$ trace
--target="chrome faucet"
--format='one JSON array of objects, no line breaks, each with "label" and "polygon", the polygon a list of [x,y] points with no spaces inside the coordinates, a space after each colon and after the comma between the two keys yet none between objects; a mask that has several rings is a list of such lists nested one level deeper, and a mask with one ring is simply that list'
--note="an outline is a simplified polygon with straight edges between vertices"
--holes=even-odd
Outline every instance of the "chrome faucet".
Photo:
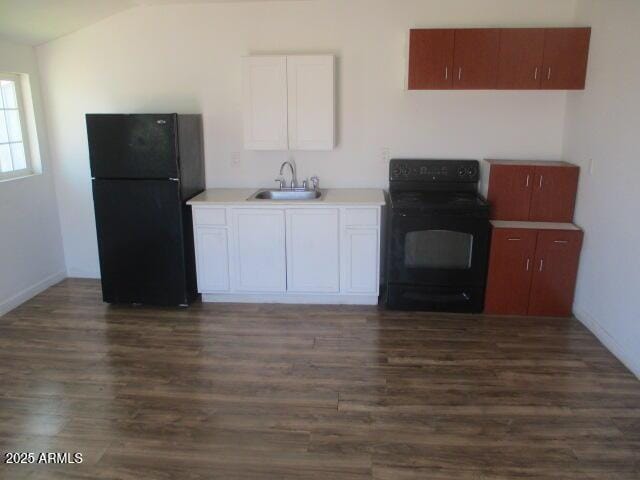
[{"label": "chrome faucet", "polygon": [[287,165],[289,166],[291,171],[291,175],[290,188],[293,189],[297,187],[297,175],[296,170],[295,163],[291,161],[287,161],[283,162],[280,168],[280,175],[283,179],[283,175],[284,169]]}]

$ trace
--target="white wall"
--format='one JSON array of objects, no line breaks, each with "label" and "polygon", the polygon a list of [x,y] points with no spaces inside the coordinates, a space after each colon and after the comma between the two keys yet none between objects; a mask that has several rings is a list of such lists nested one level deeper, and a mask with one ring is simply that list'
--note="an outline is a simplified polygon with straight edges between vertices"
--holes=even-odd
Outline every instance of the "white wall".
[{"label": "white wall", "polygon": [[[619,356],[636,375],[640,376],[640,190],[638,183],[640,176],[640,3],[636,0],[580,0],[577,10],[577,21],[593,26],[587,87],[584,92],[569,94],[564,146],[565,159],[579,164],[582,168],[575,221],[586,230],[574,309],[578,317],[591,328],[611,350]],[[590,173],[591,159],[594,167]]]},{"label": "white wall", "polygon": [[[484,158],[499,157],[554,159],[561,157],[566,94],[562,92],[410,92],[403,90],[408,32],[410,27],[572,25],[575,0],[321,0],[292,2],[249,2],[141,7],[120,13],[85,29],[37,48],[43,80],[57,176],[57,188],[68,273],[75,276],[99,276],[84,117],[86,112],[201,112],[204,116],[207,186],[240,186],[255,187],[272,185],[280,163],[287,157],[286,152],[260,153],[242,151],[240,56],[250,53],[329,52],[338,55],[338,148],[332,152],[295,153],[301,175],[319,174],[323,187],[387,186],[387,167],[382,160],[382,147],[388,148],[392,156]],[[231,165],[232,152],[242,152],[240,165]]]},{"label": "white wall", "polygon": [[33,295],[64,277],[65,269],[52,172],[47,155],[47,141],[35,52],[33,48],[0,41],[0,72],[6,72],[26,74],[29,78],[35,113],[35,121],[38,134],[40,155],[42,162],[42,174],[20,179],[0,181],[0,315],[5,313]]}]

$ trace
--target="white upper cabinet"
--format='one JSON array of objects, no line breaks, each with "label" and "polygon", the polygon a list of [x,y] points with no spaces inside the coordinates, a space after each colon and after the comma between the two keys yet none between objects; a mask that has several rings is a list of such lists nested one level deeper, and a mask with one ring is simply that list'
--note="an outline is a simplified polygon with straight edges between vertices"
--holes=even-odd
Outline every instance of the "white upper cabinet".
[{"label": "white upper cabinet", "polygon": [[288,125],[289,143],[289,150],[332,150],[334,146],[334,57],[330,55],[313,55],[309,56],[287,56]]},{"label": "white upper cabinet", "polygon": [[286,150],[288,146],[287,119],[287,80],[286,57],[278,56],[259,56],[257,57],[245,57],[243,64],[244,125],[244,144],[246,149],[253,150]]},{"label": "white upper cabinet", "polygon": [[334,57],[330,55],[300,55],[298,56],[256,56],[244,58],[244,114],[245,148],[252,150],[330,150],[335,147],[335,136]]}]

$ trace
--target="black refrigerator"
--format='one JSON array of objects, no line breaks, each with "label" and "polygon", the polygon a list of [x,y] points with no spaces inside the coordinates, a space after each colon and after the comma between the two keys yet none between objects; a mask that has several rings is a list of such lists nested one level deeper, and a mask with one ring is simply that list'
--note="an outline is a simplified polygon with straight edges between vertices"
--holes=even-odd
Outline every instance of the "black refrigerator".
[{"label": "black refrigerator", "polygon": [[205,189],[202,123],[201,115],[155,114],[87,114],[86,118],[103,298],[107,303],[144,304],[166,306],[186,306],[197,298],[194,246],[191,209],[185,202]]}]

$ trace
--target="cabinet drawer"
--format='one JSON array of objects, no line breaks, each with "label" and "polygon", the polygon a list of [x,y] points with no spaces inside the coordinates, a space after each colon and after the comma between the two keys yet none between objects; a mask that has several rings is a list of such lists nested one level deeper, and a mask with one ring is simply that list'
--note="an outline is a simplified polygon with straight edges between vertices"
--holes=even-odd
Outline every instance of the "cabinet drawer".
[{"label": "cabinet drawer", "polygon": [[372,226],[378,226],[378,209],[374,208],[347,208],[345,214],[345,225],[349,227]]},{"label": "cabinet drawer", "polygon": [[225,209],[219,208],[194,208],[194,223],[197,225],[222,226],[227,224],[226,217],[226,213]]}]

